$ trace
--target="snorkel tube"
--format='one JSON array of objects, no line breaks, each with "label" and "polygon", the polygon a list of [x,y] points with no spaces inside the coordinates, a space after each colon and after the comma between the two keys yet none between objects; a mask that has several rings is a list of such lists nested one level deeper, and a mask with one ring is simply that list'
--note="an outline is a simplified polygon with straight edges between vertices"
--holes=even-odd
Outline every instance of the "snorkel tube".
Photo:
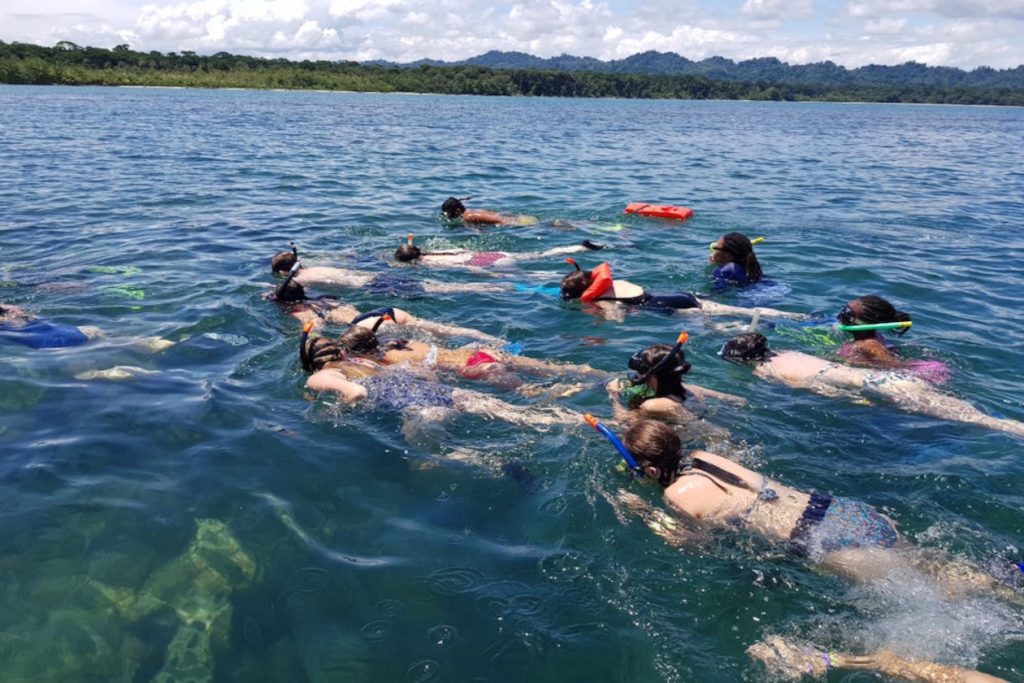
[{"label": "snorkel tube", "polygon": [[912,321],[899,321],[894,322],[867,324],[844,324],[840,323],[836,325],[837,329],[847,332],[872,331],[883,330],[904,329],[908,329],[912,327]]},{"label": "snorkel tube", "polygon": [[681,349],[688,339],[688,333],[684,330],[678,335],[676,344],[667,355],[645,372],[637,374],[629,379],[634,386],[645,383],[648,379],[677,356]]},{"label": "snorkel tube", "polygon": [[591,414],[587,413],[584,417],[585,421],[596,431],[603,435],[616,449],[636,478],[645,476],[642,470],[630,452],[616,435],[610,430],[602,424]]},{"label": "snorkel tube", "polygon": [[273,298],[278,301],[281,293],[285,291],[285,290],[292,281],[301,268],[301,262],[296,261],[289,271],[287,276],[283,282],[276,288]]}]

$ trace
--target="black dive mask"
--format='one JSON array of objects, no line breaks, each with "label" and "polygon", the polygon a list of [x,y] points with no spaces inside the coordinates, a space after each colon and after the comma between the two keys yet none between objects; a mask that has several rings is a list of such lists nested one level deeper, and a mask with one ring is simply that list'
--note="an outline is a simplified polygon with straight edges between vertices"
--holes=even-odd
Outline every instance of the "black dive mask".
[{"label": "black dive mask", "polygon": [[856,323],[857,317],[855,313],[850,309],[848,305],[844,304],[837,315],[837,319],[840,324],[847,325],[852,325]]},{"label": "black dive mask", "polygon": [[635,386],[644,383],[653,375],[673,362],[679,361],[668,371],[672,374],[682,375],[688,372],[692,366],[685,360],[685,356],[680,343],[660,361],[653,366],[649,365],[644,357],[646,349],[642,349],[633,354],[628,361],[628,367],[632,372],[628,373],[628,378]]}]

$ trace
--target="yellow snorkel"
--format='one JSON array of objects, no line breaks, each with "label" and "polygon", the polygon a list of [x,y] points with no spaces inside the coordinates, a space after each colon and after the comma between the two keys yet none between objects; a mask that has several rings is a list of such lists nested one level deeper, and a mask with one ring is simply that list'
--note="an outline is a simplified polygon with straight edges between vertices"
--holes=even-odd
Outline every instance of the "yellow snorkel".
[{"label": "yellow snorkel", "polygon": [[[765,241],[765,237],[760,236],[750,240],[751,245],[759,244]],[[714,251],[717,240],[713,241],[709,244],[709,250]]]}]

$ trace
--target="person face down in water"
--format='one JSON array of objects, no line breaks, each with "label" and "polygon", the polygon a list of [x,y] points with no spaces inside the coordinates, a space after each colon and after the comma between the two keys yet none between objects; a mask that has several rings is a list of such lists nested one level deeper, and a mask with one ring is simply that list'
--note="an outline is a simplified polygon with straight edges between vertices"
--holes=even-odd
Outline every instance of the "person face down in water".
[{"label": "person face down in water", "polygon": [[579,245],[552,248],[544,251],[512,253],[496,251],[475,252],[463,249],[455,249],[439,251],[424,251],[413,243],[414,236],[410,233],[405,241],[395,250],[394,257],[398,263],[408,263],[417,262],[439,267],[457,267],[478,270],[497,268],[504,268],[515,265],[519,261],[544,259],[550,257],[595,250],[603,250],[605,246],[584,239]]},{"label": "person face down in water", "polygon": [[[580,419],[580,415],[556,406],[542,408],[517,406],[480,392],[453,387],[413,374],[407,366],[387,367],[366,358],[355,356],[341,343],[322,337],[310,337],[311,327],[307,324],[304,328],[299,351],[301,365],[309,375],[306,385],[311,391],[336,393],[345,403],[367,403],[375,407],[390,409],[404,414],[413,413],[433,419],[442,419],[454,413],[467,412],[520,425],[545,426],[555,424],[568,424]],[[366,338],[353,328],[349,343],[355,337]]]},{"label": "person face down in water", "polygon": [[742,287],[756,283],[762,279],[763,274],[751,242],[746,236],[738,232],[731,232],[720,238],[712,247],[709,261],[717,266],[712,274],[716,288],[721,289],[730,286],[737,286]]},{"label": "person face down in water", "polygon": [[[959,598],[978,593],[996,595],[1018,604],[1024,597],[966,561],[916,549],[900,537],[892,522],[869,505],[853,499],[800,491],[713,453],[698,450],[685,454],[677,432],[661,421],[643,420],[630,427],[621,440],[644,479],[658,483],[674,518],[652,509],[633,493],[619,494],[620,501],[633,509],[646,511],[644,517],[652,529],[675,543],[684,543],[702,533],[717,533],[740,528],[783,546],[795,557],[827,569],[855,582],[889,582],[892,575],[916,574],[935,583],[950,597]],[[910,680],[986,680],[991,678],[946,678],[940,676]],[[852,668],[875,668],[883,664],[864,660],[872,665]],[[836,666],[855,662],[838,660]],[[750,653],[763,659],[761,652]]]},{"label": "person face down in water", "polygon": [[364,318],[379,314],[390,317],[391,309],[378,309],[358,317],[353,321],[360,324],[351,326],[339,339],[339,343],[348,353],[370,356],[379,362],[388,365],[404,363],[445,370],[467,379],[480,379],[500,388],[517,389],[523,383],[517,373],[546,377],[553,377],[567,374],[605,379],[608,373],[584,365],[558,364],[510,354],[495,348],[482,348],[474,346],[451,349],[410,339],[380,339],[376,331],[384,317],[371,327],[363,326]]},{"label": "person face down in water", "polygon": [[507,225],[530,225],[536,223],[537,219],[531,216],[509,215],[481,209],[467,209],[463,202],[471,197],[462,198],[450,197],[443,202],[441,209],[442,216],[448,221],[460,221],[471,224],[509,226]]},{"label": "person face down in water", "polygon": [[862,403],[873,396],[881,396],[903,411],[922,414],[941,419],[974,424],[1024,437],[1024,423],[1016,420],[989,416],[967,402],[939,391],[931,384],[908,372],[854,367],[837,363],[796,351],[773,351],[769,349],[767,339],[761,333],[745,333],[733,337],[722,347],[721,354],[726,361],[754,365],[754,374],[760,378],[778,382],[800,389],[806,389],[830,398],[846,398]]}]

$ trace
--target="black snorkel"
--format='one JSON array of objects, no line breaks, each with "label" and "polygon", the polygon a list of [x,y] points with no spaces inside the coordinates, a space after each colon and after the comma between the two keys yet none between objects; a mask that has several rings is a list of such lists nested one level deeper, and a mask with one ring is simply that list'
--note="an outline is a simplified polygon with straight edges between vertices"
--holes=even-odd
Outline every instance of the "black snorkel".
[{"label": "black snorkel", "polygon": [[[681,349],[688,339],[688,332],[682,331],[678,337],[675,345],[665,357],[645,371],[640,371],[637,366],[643,361],[638,356],[644,352],[641,351],[631,357],[629,361],[629,368],[633,371],[628,378],[632,385],[637,386],[646,383],[648,379],[665,366],[680,353]],[[682,363],[679,367],[681,370],[680,374],[684,374],[690,368],[683,358]]]},{"label": "black snorkel", "polygon": [[[276,289],[273,298],[278,301],[282,301],[281,295],[287,288],[301,268],[301,262],[297,261],[291,268],[286,278]],[[299,301],[306,299],[304,291],[303,290],[301,298],[296,300]]]}]

